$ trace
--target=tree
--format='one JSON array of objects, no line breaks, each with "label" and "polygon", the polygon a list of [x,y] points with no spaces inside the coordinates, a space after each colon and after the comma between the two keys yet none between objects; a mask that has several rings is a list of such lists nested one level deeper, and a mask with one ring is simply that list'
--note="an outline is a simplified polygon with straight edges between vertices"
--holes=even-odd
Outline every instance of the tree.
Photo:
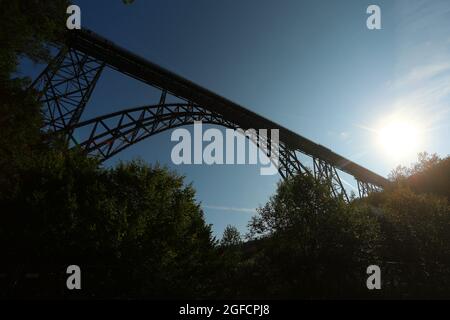
[{"label": "tree", "polygon": [[333,199],[327,185],[317,182],[310,176],[298,175],[279,184],[276,193],[265,206],[258,210],[258,215],[253,218],[249,226],[251,239],[260,239],[261,253],[258,257],[257,268],[261,278],[267,288],[264,293],[270,297],[283,298],[339,297],[356,295],[364,274],[363,266],[372,261],[378,234],[376,220],[367,206],[359,207],[348,205],[341,199]]},{"label": "tree", "polygon": [[435,154],[429,155],[426,151],[418,154],[418,161],[409,168],[400,166],[391,172],[390,179],[397,185],[407,186],[416,192],[419,193],[431,194],[446,197],[450,202],[450,157],[442,158]]},{"label": "tree", "polygon": [[224,247],[228,247],[237,246],[242,243],[242,239],[240,233],[236,227],[235,226],[227,225],[227,226],[224,231],[223,234],[220,244]]},{"label": "tree", "polygon": [[380,265],[384,271],[384,292],[388,297],[417,298],[448,298],[450,294],[450,274],[449,270],[450,262],[450,207],[446,198],[430,194],[419,194],[415,192],[407,185],[399,185],[382,192],[371,196],[365,200],[370,206],[375,208],[379,214],[380,234],[380,244],[377,249]]},{"label": "tree", "polygon": [[[246,275],[234,282],[243,284],[240,292],[245,297],[254,296],[274,298],[380,297],[389,298],[448,298],[450,294],[450,208],[447,198],[442,196],[448,191],[438,178],[449,174],[448,160],[422,154],[418,163],[406,171],[409,175],[399,177],[391,186],[366,198],[354,200],[348,204],[339,199],[332,199],[327,185],[315,182],[311,177],[300,175],[281,183],[275,194],[251,221],[249,235],[258,251],[241,263],[239,273]],[[380,266],[382,271],[383,290],[379,292],[370,292],[365,288],[366,268],[373,264]],[[264,286],[257,286],[263,282]]]},{"label": "tree", "polygon": [[2,43],[0,50],[0,79],[3,81],[8,80],[13,73],[17,71],[17,67],[19,63],[19,59],[25,57],[30,59],[35,62],[47,62],[50,56],[50,43],[59,37],[65,31],[66,9],[68,5],[68,1],[64,0],[46,1],[32,0],[2,0],[0,3],[1,7],[0,14],[0,43]]},{"label": "tree", "polygon": [[[84,276],[83,294],[88,297],[192,297],[206,295],[209,279],[203,276],[209,272],[208,261],[214,247],[210,227],[205,224],[202,211],[194,199],[195,194],[192,188],[183,184],[183,178],[162,168],[148,166],[140,162],[133,162],[110,169],[99,168],[97,162],[75,152],[65,153],[52,151],[48,156],[22,172],[19,177],[21,189],[0,195],[1,212],[0,219],[0,241],[3,260],[24,270],[43,270],[43,275],[53,272],[61,275],[62,268],[75,262],[82,267]],[[40,297],[59,296],[59,278],[51,278],[34,292],[22,279],[17,279],[19,286],[9,289],[17,295],[33,293]]]},{"label": "tree", "polygon": [[50,56],[50,43],[59,36],[65,27],[67,1],[63,0],[49,1],[43,1],[5,0],[0,2],[0,61],[0,187],[0,191],[14,189],[17,181],[15,177],[21,166],[25,166],[36,157],[38,152],[45,152],[46,148],[43,144],[40,129],[42,122],[39,110],[41,106],[37,103],[33,90],[26,90],[30,83],[29,78],[17,76],[19,60],[26,58],[36,62],[47,62]]}]

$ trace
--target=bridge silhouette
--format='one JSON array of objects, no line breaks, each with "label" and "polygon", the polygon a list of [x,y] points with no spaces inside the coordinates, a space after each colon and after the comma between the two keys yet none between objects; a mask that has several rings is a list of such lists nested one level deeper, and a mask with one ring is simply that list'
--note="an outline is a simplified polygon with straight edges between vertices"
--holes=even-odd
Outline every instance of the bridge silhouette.
[{"label": "bridge silhouette", "polygon": [[[99,157],[102,161],[106,160],[132,145],[161,132],[178,127],[192,124],[196,121],[236,129],[256,129],[255,143],[269,156],[271,150],[277,150],[279,158],[278,171],[283,179],[298,174],[311,175],[315,179],[326,182],[335,198],[341,196],[348,201],[350,197],[343,185],[340,172],[348,173],[356,180],[359,196],[363,197],[388,185],[389,181],[383,177],[290,130],[200,86],[120,47],[88,29],[69,31],[59,45],[60,51],[33,83],[32,87],[39,92],[38,98],[41,103],[44,122],[44,130],[50,133],[62,133],[70,144],[80,146],[87,154]],[[80,123],[81,116],[102,72],[107,66],[155,88],[160,92],[158,101],[146,106],[124,110],[100,116]],[[258,135],[259,129],[279,129],[279,148],[271,148],[269,139]],[[89,133],[81,142],[76,139],[74,132],[80,128]],[[301,155],[312,159],[312,169],[301,160]],[[175,97],[181,102],[167,103],[167,95]]]}]

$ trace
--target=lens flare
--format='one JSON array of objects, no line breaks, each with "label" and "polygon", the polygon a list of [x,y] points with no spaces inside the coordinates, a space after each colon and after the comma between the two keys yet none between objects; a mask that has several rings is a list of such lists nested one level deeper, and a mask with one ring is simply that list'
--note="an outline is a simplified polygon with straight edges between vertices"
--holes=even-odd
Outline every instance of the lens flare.
[{"label": "lens flare", "polygon": [[387,155],[389,157],[396,161],[406,160],[414,157],[421,151],[422,143],[422,136],[420,126],[413,122],[405,119],[391,119],[384,123],[378,131],[378,143],[383,148]]}]

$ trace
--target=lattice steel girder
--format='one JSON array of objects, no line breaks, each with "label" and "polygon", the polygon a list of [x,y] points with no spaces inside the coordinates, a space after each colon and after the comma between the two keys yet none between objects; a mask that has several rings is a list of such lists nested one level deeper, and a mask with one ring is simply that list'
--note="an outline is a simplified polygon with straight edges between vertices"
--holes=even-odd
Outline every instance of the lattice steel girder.
[{"label": "lattice steel girder", "polygon": [[349,198],[340,178],[336,168],[320,159],[314,158],[313,159],[314,175],[317,180],[327,183],[330,187],[333,196],[337,197],[342,196],[348,203]]},{"label": "lattice steel girder", "polygon": [[236,126],[219,115],[193,104],[175,103],[140,107],[117,112],[80,123],[73,127],[70,131],[80,128],[87,129],[89,133],[87,138],[81,141],[77,140],[74,134],[70,134],[70,141],[74,144],[80,146],[87,154],[99,156],[102,161],[106,160],[129,146],[155,134],[171,129],[186,125],[192,124],[196,121],[201,121],[206,124],[214,124],[230,128],[236,129]]},{"label": "lattice steel girder", "polygon": [[105,64],[83,53],[71,48],[63,47],[58,54],[34,82],[31,86],[39,92],[39,100],[42,104],[42,112],[44,120],[44,131],[56,132],[67,129],[74,126],[78,122],[87,103]]},{"label": "lattice steel girder", "polygon": [[279,151],[280,155],[280,164],[279,171],[281,176],[285,179],[293,176],[296,174],[306,174],[311,175],[311,171],[307,167],[303,165],[295,150],[291,150],[282,143],[280,143]]},{"label": "lattice steel girder", "polygon": [[361,197],[365,197],[369,195],[370,193],[375,192],[381,191],[382,190],[378,187],[370,183],[364,182],[357,180],[357,183],[359,195]]}]

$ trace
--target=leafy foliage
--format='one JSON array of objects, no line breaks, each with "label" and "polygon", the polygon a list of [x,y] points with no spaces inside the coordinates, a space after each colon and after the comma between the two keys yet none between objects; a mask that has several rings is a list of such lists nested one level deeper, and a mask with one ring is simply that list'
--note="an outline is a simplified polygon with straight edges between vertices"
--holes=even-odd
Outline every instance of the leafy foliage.
[{"label": "leafy foliage", "polygon": [[448,297],[450,293],[449,287],[450,281],[449,267],[450,263],[450,239],[449,235],[450,227],[449,185],[450,163],[450,158],[442,159],[437,156],[421,153],[417,163],[410,168],[398,168],[391,174],[394,184],[382,193],[374,194],[366,200],[371,206],[376,206],[381,215],[379,219],[381,228],[382,242],[380,246],[380,256],[388,273],[389,285],[395,296],[399,295],[405,297]]},{"label": "leafy foliage", "polygon": [[223,247],[237,246],[241,244],[242,242],[242,238],[237,228],[231,225],[227,225],[223,233],[223,236],[220,243]]},{"label": "leafy foliage", "polygon": [[262,251],[255,263],[257,268],[263,268],[260,275],[265,278],[269,296],[285,298],[330,297],[344,296],[348,293],[357,291],[361,281],[357,271],[371,259],[377,238],[377,226],[367,207],[359,207],[347,206],[342,199],[333,199],[326,185],[315,182],[311,176],[299,175],[280,184],[276,193],[265,206],[259,209],[259,215],[253,218],[250,224],[250,237],[263,240],[261,244]]},{"label": "leafy foliage", "polygon": [[419,154],[417,163],[408,168],[400,166],[395,169],[390,175],[391,180],[397,184],[409,186],[414,192],[432,194],[446,197],[450,202],[450,157],[442,159],[435,154],[430,155],[425,152]]},{"label": "leafy foliage", "polygon": [[[437,194],[416,192],[424,185],[411,183],[411,177],[419,176],[426,181],[429,174],[447,174],[446,161],[423,153],[410,171],[412,176],[399,177],[393,185],[382,192],[373,194],[365,199],[358,199],[347,205],[340,199],[332,199],[327,186],[316,182],[311,177],[299,176],[280,184],[276,193],[251,221],[249,236],[257,241],[251,245],[257,247],[259,251],[246,258],[245,262],[240,262],[240,273],[252,278],[248,284],[244,297],[254,296],[284,298],[374,298],[378,297],[393,298],[441,298],[450,296],[449,284],[450,249],[450,207],[446,197],[438,196],[447,189],[432,189]],[[382,271],[383,287],[382,292],[370,292],[365,288],[366,268],[372,264],[380,265]],[[265,283],[264,288],[250,286],[261,281]],[[241,278],[238,283],[246,280]]]},{"label": "leafy foliage", "polygon": [[0,0],[0,43],[2,43],[0,50],[0,78],[2,82],[10,78],[11,74],[17,71],[17,66],[21,57],[26,57],[36,62],[44,62],[48,60],[50,51],[49,43],[58,38],[65,29],[66,9],[68,5],[68,1],[64,0],[48,1],[30,0]]},{"label": "leafy foliage", "polygon": [[[95,161],[75,152],[69,154],[52,151],[21,173],[19,189],[12,193],[2,193],[0,200],[3,211],[0,217],[0,239],[4,260],[27,269],[39,268],[54,272],[74,263],[84,267],[87,295],[101,297],[179,297],[200,295],[206,285],[203,276],[208,266],[205,262],[213,247],[210,227],[205,225],[201,209],[195,202],[193,189],[189,186],[184,186],[182,178],[161,168],[153,168],[139,162],[131,162],[108,170],[99,168]],[[51,282],[40,288],[40,296],[52,296],[57,294]],[[30,288],[14,288],[19,291]]]}]

